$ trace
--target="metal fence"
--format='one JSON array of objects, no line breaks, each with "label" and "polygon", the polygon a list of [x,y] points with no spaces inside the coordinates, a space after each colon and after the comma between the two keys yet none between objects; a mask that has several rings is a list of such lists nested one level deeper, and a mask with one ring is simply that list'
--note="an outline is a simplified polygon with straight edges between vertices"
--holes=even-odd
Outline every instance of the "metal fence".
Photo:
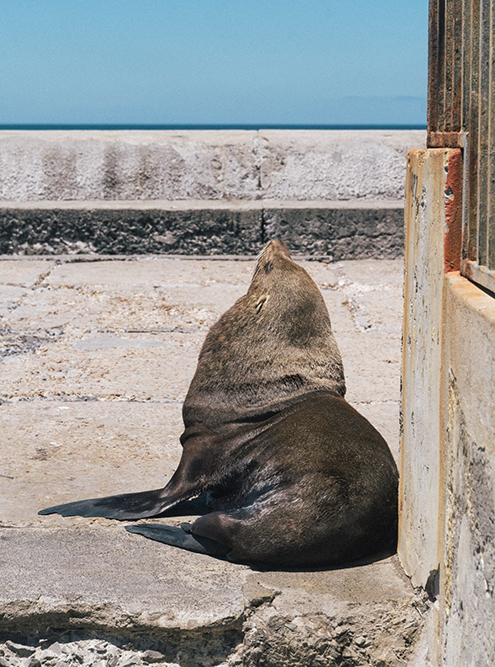
[{"label": "metal fence", "polygon": [[462,273],[495,293],[495,39],[495,0],[430,0],[429,29],[428,135],[428,147],[458,147],[464,150],[463,254],[461,265]]}]

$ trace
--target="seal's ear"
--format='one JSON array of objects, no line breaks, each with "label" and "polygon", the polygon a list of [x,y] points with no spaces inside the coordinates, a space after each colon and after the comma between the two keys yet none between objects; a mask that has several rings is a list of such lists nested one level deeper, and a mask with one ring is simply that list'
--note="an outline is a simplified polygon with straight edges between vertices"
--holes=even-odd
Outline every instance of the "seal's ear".
[{"label": "seal's ear", "polygon": [[266,294],[261,297],[258,300],[255,305],[255,309],[258,314],[260,313],[263,307],[267,300],[268,300],[269,296],[270,295]]},{"label": "seal's ear", "polygon": [[273,261],[269,260],[264,266],[264,270],[265,274],[269,274],[273,269],[274,268],[274,264]]}]

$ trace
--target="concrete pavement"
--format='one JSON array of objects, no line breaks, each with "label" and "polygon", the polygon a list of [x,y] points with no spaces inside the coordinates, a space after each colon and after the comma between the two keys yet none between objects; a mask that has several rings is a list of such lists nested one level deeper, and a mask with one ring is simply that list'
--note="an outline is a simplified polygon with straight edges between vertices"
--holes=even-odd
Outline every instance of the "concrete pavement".
[{"label": "concrete pavement", "polygon": [[[0,305],[1,323],[0,408],[3,436],[0,469],[0,636],[0,664],[35,667],[39,664],[100,664],[118,665],[137,664],[222,665],[320,665],[415,664],[413,656],[426,607],[423,599],[415,594],[393,558],[350,569],[318,572],[264,572],[182,551],[127,534],[121,524],[100,519],[38,517],[39,508],[76,499],[161,487],[176,467],[180,456],[181,407],[206,330],[247,288],[255,261],[143,257],[95,261],[60,258],[0,260]],[[323,291],[343,358],[350,401],[379,429],[398,456],[399,373],[402,308],[402,262],[398,260],[363,260],[337,263],[302,262]]]}]

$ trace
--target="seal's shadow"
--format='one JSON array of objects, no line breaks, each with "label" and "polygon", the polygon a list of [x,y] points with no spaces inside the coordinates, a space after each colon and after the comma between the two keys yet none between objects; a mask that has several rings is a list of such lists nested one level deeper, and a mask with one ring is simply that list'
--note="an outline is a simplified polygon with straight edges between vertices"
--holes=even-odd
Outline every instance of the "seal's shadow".
[{"label": "seal's shadow", "polygon": [[262,572],[274,571],[283,572],[318,572],[335,571],[360,567],[370,565],[374,563],[382,561],[394,556],[397,552],[396,545],[387,549],[363,558],[348,562],[333,565],[316,567],[303,567],[297,568],[279,567],[264,567],[258,564],[246,563],[253,571]]}]

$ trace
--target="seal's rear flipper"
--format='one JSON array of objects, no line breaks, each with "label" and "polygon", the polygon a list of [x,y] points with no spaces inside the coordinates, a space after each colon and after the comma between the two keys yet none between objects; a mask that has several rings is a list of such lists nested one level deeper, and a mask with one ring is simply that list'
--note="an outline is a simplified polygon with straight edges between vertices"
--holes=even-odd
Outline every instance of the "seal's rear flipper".
[{"label": "seal's rear flipper", "polygon": [[214,540],[189,533],[189,524],[184,524],[185,528],[160,524],[139,524],[137,525],[126,526],[126,531],[142,535],[150,539],[191,551],[207,555],[219,557],[224,557],[231,550],[230,546],[224,545]]},{"label": "seal's rear flipper", "polygon": [[56,513],[65,516],[100,517],[121,520],[130,520],[150,517],[159,514],[169,503],[164,502],[163,488],[156,490],[84,500],[51,507],[38,511],[39,516]]}]

